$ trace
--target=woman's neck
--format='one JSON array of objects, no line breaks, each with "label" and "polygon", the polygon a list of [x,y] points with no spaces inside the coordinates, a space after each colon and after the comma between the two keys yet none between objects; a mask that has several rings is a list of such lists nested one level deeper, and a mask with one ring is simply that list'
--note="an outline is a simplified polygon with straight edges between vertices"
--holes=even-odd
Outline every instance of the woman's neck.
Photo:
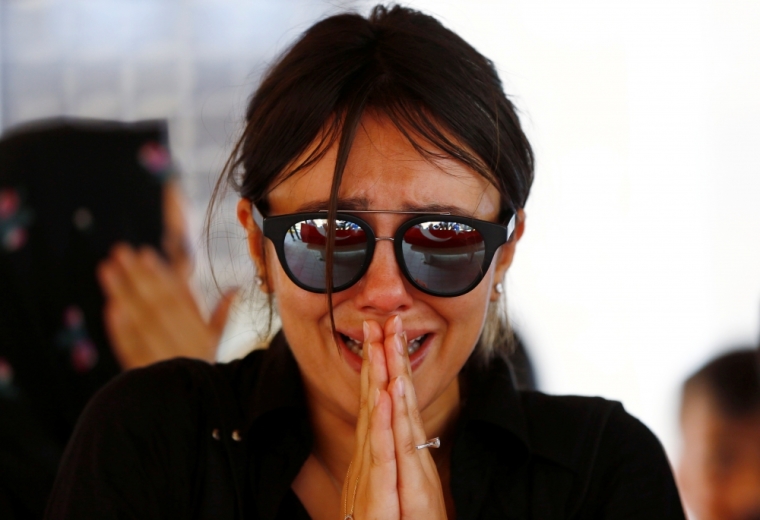
[{"label": "woman's neck", "polygon": [[307,399],[311,424],[314,436],[313,451],[330,472],[333,478],[339,482],[343,482],[344,477],[353,456],[355,441],[355,433],[356,423],[347,420],[328,408],[322,405],[319,398],[307,389]]}]

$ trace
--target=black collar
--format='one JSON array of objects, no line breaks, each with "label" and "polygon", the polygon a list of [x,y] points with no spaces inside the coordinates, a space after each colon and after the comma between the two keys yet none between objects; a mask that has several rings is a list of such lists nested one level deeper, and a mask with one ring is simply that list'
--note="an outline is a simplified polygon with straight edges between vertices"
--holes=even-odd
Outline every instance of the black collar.
[{"label": "black collar", "polygon": [[512,372],[505,356],[496,354],[487,364],[480,360],[476,351],[465,365],[460,375],[460,380],[464,402],[460,423],[476,422],[498,428],[509,434],[522,450],[530,449],[525,417],[518,392],[514,386]]}]

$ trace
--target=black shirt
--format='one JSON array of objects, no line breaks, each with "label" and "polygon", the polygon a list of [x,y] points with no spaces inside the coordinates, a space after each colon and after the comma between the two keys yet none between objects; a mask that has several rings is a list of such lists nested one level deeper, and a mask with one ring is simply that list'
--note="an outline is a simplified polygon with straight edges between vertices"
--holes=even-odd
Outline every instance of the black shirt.
[{"label": "black shirt", "polygon": [[[101,391],[85,410],[64,458],[46,514],[49,519],[129,518],[152,519],[308,519],[308,515],[290,486],[310,453],[313,441],[299,369],[281,333],[267,350],[254,351],[241,361],[213,366],[181,358],[124,374]],[[483,368],[471,360],[460,374],[464,401],[454,437],[451,467],[451,488],[459,519],[684,519],[681,504],[666,457],[655,436],[618,403],[596,398],[548,396],[537,392],[516,392],[506,362],[499,357]]]}]

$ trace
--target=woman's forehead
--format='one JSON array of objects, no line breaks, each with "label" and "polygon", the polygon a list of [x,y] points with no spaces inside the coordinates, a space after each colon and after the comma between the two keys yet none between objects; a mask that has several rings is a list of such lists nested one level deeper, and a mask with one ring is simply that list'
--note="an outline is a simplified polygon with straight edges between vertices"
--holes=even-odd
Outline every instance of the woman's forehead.
[{"label": "woman's forehead", "polygon": [[[488,180],[462,163],[451,158],[439,157],[435,158],[423,157],[407,139],[389,120],[379,117],[365,117],[354,141],[339,190],[340,209],[370,209],[439,211],[431,208],[445,207],[453,213],[476,215],[480,218],[494,218],[499,213],[499,193]],[[269,201],[272,212],[279,214],[326,208],[329,201],[337,152],[337,142],[311,167],[289,177],[270,192]]]}]

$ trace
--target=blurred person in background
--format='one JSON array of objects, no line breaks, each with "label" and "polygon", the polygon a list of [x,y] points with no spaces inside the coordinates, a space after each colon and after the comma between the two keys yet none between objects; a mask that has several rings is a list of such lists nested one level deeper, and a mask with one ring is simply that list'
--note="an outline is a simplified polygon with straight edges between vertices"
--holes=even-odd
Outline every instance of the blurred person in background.
[{"label": "blurred person in background", "polygon": [[[61,119],[40,122],[8,132],[0,142],[0,519],[41,518],[62,451],[85,404],[98,389],[123,370],[182,355],[212,361],[222,327],[204,322],[189,286],[192,265],[181,193],[167,148],[164,122],[122,123]],[[148,289],[164,293],[165,311],[149,315],[141,311],[136,293]],[[175,324],[175,341],[153,341],[153,330],[169,319]],[[215,316],[224,323],[225,304]]]},{"label": "blurred person in background", "polygon": [[760,520],[760,368],[758,364],[758,349],[746,348],[725,353],[712,360],[686,380],[683,387],[680,419],[683,439],[683,451],[677,476],[685,504],[698,520]]}]

